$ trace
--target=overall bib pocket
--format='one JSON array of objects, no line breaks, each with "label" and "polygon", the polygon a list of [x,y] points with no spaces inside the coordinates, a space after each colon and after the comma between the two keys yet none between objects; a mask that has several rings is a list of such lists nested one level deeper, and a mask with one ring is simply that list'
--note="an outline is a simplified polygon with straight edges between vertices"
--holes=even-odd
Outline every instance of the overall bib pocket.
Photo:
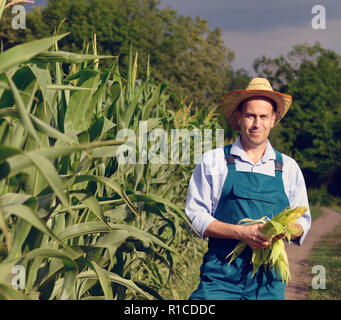
[{"label": "overall bib pocket", "polygon": [[250,186],[246,186],[241,184],[235,183],[232,188],[233,200],[233,212],[237,212],[240,214],[231,216],[231,220],[233,224],[237,224],[242,219],[246,218],[255,219],[259,219],[265,216],[272,217],[278,213],[273,211],[276,204],[276,190],[263,190],[261,192],[250,190]]}]

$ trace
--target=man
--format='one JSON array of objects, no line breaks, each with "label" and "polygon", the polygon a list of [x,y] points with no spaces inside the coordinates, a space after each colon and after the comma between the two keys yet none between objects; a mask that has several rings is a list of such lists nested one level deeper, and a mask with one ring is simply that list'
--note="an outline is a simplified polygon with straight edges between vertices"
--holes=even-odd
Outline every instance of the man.
[{"label": "man", "polygon": [[[295,160],[273,149],[268,139],[271,130],[283,117],[290,107],[292,100],[291,96],[274,91],[268,81],[262,78],[254,78],[246,89],[233,91],[227,94],[222,101],[222,109],[225,118],[233,129],[238,130],[242,133],[234,144],[205,152],[196,167],[190,181],[186,205],[186,213],[194,227],[203,238],[209,237],[208,251],[204,256],[198,288],[191,294],[190,299],[228,300],[233,299],[284,299],[285,285],[276,275],[275,269],[268,273],[261,267],[252,279],[251,249],[263,249],[271,243],[259,230],[261,224],[246,226],[237,224],[243,218],[259,219],[265,216],[272,217],[287,207],[305,206],[309,207],[305,183],[302,173]],[[301,233],[291,239],[295,245],[301,245],[311,225],[310,210],[296,221]],[[240,240],[245,241],[249,246],[230,265],[226,257]],[[279,235],[274,241],[284,235]]]}]

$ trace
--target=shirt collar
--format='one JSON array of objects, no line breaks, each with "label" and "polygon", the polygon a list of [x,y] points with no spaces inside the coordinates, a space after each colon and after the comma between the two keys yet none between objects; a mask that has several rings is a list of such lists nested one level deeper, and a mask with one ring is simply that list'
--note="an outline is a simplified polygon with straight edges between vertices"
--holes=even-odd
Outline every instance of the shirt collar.
[{"label": "shirt collar", "polygon": [[[240,157],[241,159],[242,160],[253,164],[246,154],[242,145],[240,136],[238,136],[238,138],[232,145],[230,152],[230,154]],[[275,160],[276,156],[274,150],[271,145],[271,144],[268,139],[265,151],[263,156],[260,161],[263,163],[269,162],[267,161],[271,160]]]}]

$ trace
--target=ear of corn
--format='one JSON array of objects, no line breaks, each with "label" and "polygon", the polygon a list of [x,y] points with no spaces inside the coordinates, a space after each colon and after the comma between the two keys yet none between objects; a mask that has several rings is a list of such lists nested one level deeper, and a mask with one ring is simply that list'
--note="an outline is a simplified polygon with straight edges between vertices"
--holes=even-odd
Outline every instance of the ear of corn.
[{"label": "ear of corn", "polygon": [[[270,219],[266,216],[256,220],[248,219],[249,218],[243,219],[238,223],[245,225],[250,225],[260,223],[265,223],[260,230],[269,240],[271,244],[267,247],[261,250],[254,249],[252,252],[251,261],[253,265],[253,272],[251,278],[255,275],[259,268],[263,265],[266,273],[274,267],[278,280],[281,276],[282,281],[288,283],[290,276],[289,264],[283,240],[281,239],[272,242],[272,238],[280,234],[284,234],[289,242],[292,235],[298,234],[302,231],[295,226],[296,220],[306,212],[308,208],[304,206],[301,207],[291,208],[286,208],[274,217],[275,218]],[[245,242],[241,241],[236,245],[233,251],[229,253],[226,258],[231,257],[229,264],[237,257],[240,255],[247,246]]]},{"label": "ear of corn", "polygon": [[247,246],[246,242],[240,241],[236,246],[232,252],[225,258],[227,258],[231,255],[232,255],[231,260],[230,258],[229,264],[238,256],[240,255]]}]

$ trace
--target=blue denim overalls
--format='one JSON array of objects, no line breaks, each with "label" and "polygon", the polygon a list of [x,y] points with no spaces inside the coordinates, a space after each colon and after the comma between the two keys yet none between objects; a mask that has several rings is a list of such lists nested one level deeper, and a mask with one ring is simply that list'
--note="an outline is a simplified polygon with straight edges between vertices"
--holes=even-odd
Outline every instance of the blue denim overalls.
[{"label": "blue denim overalls", "polygon": [[[265,272],[262,266],[251,279],[252,272],[251,255],[252,251],[249,246],[229,265],[229,259],[224,259],[231,252],[239,241],[230,239],[221,239],[210,237],[208,244],[208,250],[203,259],[201,270],[199,287],[190,296],[190,300],[220,300],[253,299],[272,300],[284,299],[285,287],[281,280],[277,278],[275,270]],[[275,164],[275,177],[258,173],[236,171],[234,155],[230,155],[231,145],[223,147],[228,167],[228,172],[214,216],[221,221],[236,224],[243,218],[259,219],[264,216],[273,217],[290,204],[285,193],[282,178],[282,155],[275,150],[276,157]]]}]

